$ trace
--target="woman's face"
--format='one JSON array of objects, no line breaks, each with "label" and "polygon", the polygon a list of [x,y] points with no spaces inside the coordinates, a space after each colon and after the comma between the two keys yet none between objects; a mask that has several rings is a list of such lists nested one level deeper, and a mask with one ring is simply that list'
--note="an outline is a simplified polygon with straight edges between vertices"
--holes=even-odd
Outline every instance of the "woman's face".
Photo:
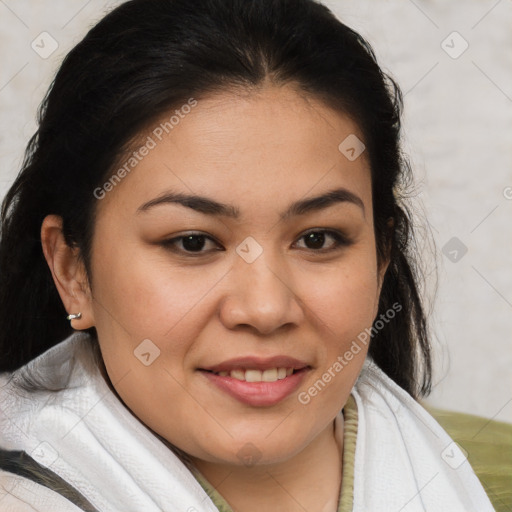
[{"label": "woman's face", "polygon": [[366,357],[367,345],[353,342],[375,319],[383,269],[378,271],[373,223],[370,171],[364,151],[359,157],[361,133],[352,121],[311,98],[306,99],[289,87],[268,87],[244,96],[231,93],[215,95],[166,114],[143,137],[133,161],[122,162],[116,170],[126,164],[124,178],[100,192],[92,251],[92,312],[107,372],[119,396],[140,420],[175,446],[202,460],[230,464],[244,464],[247,456],[261,463],[279,462],[297,454],[328,428],[345,403]]}]

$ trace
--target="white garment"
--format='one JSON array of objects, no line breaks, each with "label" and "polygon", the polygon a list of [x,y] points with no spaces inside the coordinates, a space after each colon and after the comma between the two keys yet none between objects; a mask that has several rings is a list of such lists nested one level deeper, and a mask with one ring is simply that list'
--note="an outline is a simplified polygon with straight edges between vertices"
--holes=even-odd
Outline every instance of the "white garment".
[{"label": "white garment", "polygon": [[[81,493],[100,512],[217,512],[216,508],[197,481],[178,457],[126,409],[106,383],[94,362],[84,334],[77,332],[26,365],[52,386],[66,386],[65,390],[58,392],[27,393],[16,387],[21,368],[9,383],[7,374],[0,375],[0,447],[9,450],[23,450],[39,463],[56,473]],[[358,407],[358,427],[354,479],[354,512],[485,512],[494,510],[474,472],[450,437],[424,409],[368,359],[352,392]],[[39,511],[44,512],[79,512],[80,509],[57,493],[27,479],[0,470],[0,511],[5,512]]]}]

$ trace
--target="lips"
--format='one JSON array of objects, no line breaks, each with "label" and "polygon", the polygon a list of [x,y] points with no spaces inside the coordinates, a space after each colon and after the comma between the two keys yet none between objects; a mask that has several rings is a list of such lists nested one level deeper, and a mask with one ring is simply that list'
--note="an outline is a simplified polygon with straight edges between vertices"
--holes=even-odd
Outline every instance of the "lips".
[{"label": "lips", "polygon": [[276,356],[271,358],[243,357],[229,360],[219,364],[198,369],[205,377],[219,389],[246,405],[255,406],[271,406],[278,403],[290,395],[300,384],[311,367],[305,362],[286,356]]},{"label": "lips", "polygon": [[278,368],[282,368],[296,370],[300,370],[309,366],[306,362],[286,356],[276,356],[269,358],[261,358],[249,356],[229,360],[216,365],[200,368],[203,370],[210,371],[214,373],[226,372],[230,372],[234,370],[256,370],[263,371]]}]

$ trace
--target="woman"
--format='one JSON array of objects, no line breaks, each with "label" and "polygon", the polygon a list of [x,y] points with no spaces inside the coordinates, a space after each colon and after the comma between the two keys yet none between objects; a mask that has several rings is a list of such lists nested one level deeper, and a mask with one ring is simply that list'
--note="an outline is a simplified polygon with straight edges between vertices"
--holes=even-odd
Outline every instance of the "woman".
[{"label": "woman", "polygon": [[[419,294],[410,220],[398,190],[409,180],[409,168],[399,149],[401,98],[399,87],[379,68],[369,44],[313,0],[131,0],[111,12],[67,55],[41,108],[39,130],[29,143],[22,171],[4,201],[2,213],[0,312],[2,363],[2,504],[10,510],[175,511],[218,510],[340,511],[408,510],[484,511],[493,509],[463,453],[416,400],[429,392],[431,364],[426,322]],[[456,468],[446,463],[446,451],[461,463]]]}]

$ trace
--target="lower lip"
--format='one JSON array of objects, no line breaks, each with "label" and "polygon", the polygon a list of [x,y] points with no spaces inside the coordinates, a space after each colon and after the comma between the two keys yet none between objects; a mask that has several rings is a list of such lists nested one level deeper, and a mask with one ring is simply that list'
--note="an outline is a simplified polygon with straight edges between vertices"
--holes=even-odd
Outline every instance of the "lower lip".
[{"label": "lower lip", "polygon": [[304,368],[283,379],[278,380],[274,382],[248,382],[229,377],[220,376],[212,372],[200,371],[212,383],[220,389],[244,404],[252,406],[258,406],[262,407],[275,405],[283,400],[291,394],[298,388],[305,377],[308,369]]}]

